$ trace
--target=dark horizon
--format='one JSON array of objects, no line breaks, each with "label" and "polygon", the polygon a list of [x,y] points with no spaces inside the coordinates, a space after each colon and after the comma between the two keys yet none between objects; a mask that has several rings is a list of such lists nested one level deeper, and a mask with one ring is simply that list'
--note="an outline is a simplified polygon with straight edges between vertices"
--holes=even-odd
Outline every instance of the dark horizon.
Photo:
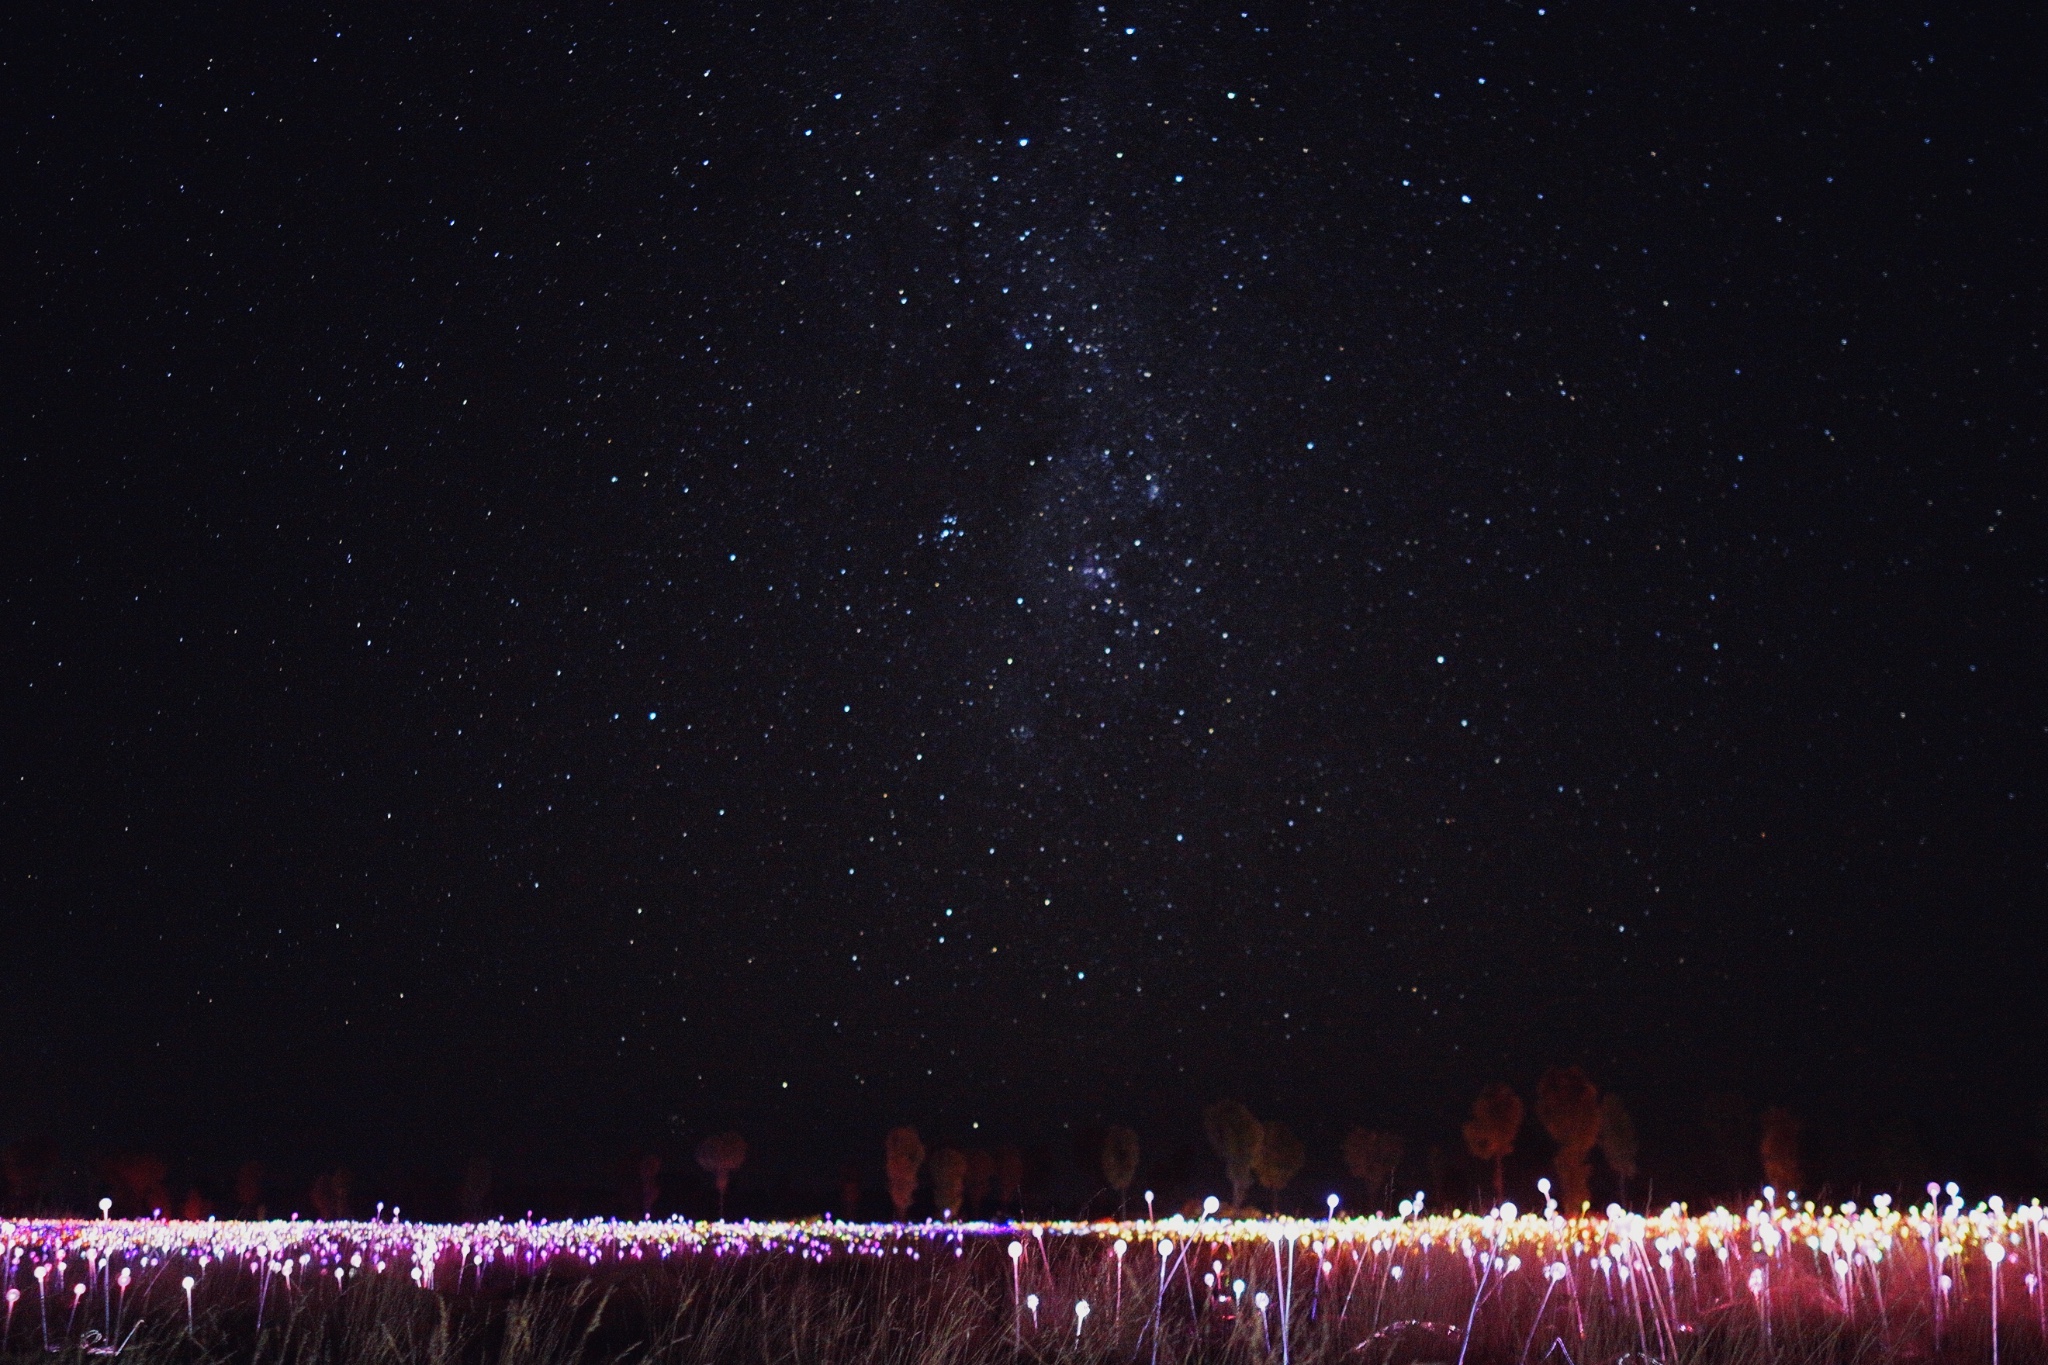
[{"label": "dark horizon", "polygon": [[[887,12],[509,9],[241,16],[63,5],[8,19],[12,280],[0,511],[12,565],[0,584],[0,1145],[48,1137],[78,1163],[147,1150],[218,1185],[256,1158],[297,1187],[342,1164],[373,1186],[421,1170],[446,1193],[480,1154],[508,1178],[604,1186],[631,1153],[658,1150],[694,1198],[698,1139],[734,1128],[754,1146],[735,1197],[796,1203],[857,1160],[878,1192],[882,1133],[1042,1150],[1049,1192],[1086,1128],[1121,1123],[1205,1180],[1202,1107],[1232,1097],[1301,1134],[1321,1180],[1354,1124],[1401,1133],[1419,1170],[1485,1086],[1576,1064],[1635,1111],[1646,1177],[1688,1195],[1721,1185],[1700,1110],[1717,1093],[1801,1117],[1812,1173],[1839,1196],[1901,1169],[2019,1198],[2048,1191],[2043,959],[2042,363],[2038,23],[2006,6],[1758,17],[1711,7],[1042,5],[910,4]],[[1531,1117],[1516,1158],[1531,1180],[1550,1143]]]},{"label": "dark horizon", "polygon": [[[416,1159],[362,1167],[286,1152],[225,1166],[128,1148],[73,1154],[34,1139],[9,1147],[0,1166],[0,1215],[94,1216],[105,1195],[115,1217],[397,1217],[438,1222],[491,1217],[711,1217],[721,1209],[711,1170],[692,1156],[693,1143],[646,1145],[573,1165],[512,1160],[481,1150],[451,1168]],[[1589,1192],[1596,1210],[1616,1201],[1631,1209],[1741,1207],[1765,1191],[1831,1205],[1847,1200],[1868,1207],[1875,1194],[1918,1203],[1929,1184],[1962,1179],[1956,1187],[1967,1200],[2022,1191],[2028,1163],[2041,1159],[2037,1133],[2001,1134],[2006,1181],[1995,1166],[1960,1171],[1926,1151],[1909,1125],[1892,1124],[1872,1138],[1836,1127],[1797,1126],[1798,1187],[1770,1184],[1779,1176],[1758,1159],[1759,1116],[1730,1095],[1715,1095],[1695,1130],[1672,1146],[1648,1134],[1638,1167],[1625,1181],[1605,1148],[1595,1151]],[[1224,1159],[1200,1134],[1140,1134],[1140,1160],[1121,1195],[1103,1169],[1103,1127],[1062,1124],[1050,1139],[1022,1142],[980,1134],[922,1134],[928,1146],[908,1212],[912,1219],[939,1216],[931,1155],[943,1150],[1016,1155],[1022,1180],[1016,1195],[1003,1197],[993,1182],[970,1197],[964,1216],[1049,1218],[1197,1214],[1206,1195],[1235,1210]],[[1496,1200],[1491,1164],[1462,1142],[1453,1130],[1402,1136],[1394,1165],[1378,1177],[1354,1175],[1337,1143],[1312,1130],[1304,1161],[1277,1192],[1255,1185],[1246,1204],[1270,1213],[1321,1217],[1332,1194],[1344,1213],[1395,1213],[1397,1204],[1422,1194],[1433,1212],[1492,1208]],[[735,1218],[832,1216],[844,1220],[886,1220],[893,1215],[880,1134],[866,1151],[790,1153],[786,1143],[750,1141],[723,1211]],[[1500,1196],[1526,1209],[1543,1207],[1539,1179],[1557,1183],[1557,1144],[1531,1115],[1505,1162]]]}]

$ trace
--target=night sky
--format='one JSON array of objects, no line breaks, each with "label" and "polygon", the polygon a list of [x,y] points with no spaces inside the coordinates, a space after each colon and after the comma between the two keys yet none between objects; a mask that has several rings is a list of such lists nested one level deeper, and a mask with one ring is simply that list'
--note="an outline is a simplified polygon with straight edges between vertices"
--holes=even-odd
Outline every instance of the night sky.
[{"label": "night sky", "polygon": [[1821,1174],[1848,1188],[1889,1140],[1946,1174],[2038,1185],[2033,1106],[2043,1097],[2044,596],[2040,23],[2021,7],[1438,4],[1223,5],[592,6],[48,8],[2,20],[7,133],[0,617],[0,1142],[48,1133],[74,1154],[143,1146],[205,1172],[257,1155],[279,1167],[578,1172],[737,1126],[759,1180],[830,1182],[849,1157],[878,1169],[883,1129],[1054,1152],[1089,1123],[1133,1124],[1151,1161],[1200,1139],[1201,1106],[1233,1096],[1304,1134],[1316,1173],[1354,1122],[1449,1146],[1477,1088],[1576,1061],[1638,1111],[1647,1173],[1685,1185],[1706,1094],[1795,1108]]}]

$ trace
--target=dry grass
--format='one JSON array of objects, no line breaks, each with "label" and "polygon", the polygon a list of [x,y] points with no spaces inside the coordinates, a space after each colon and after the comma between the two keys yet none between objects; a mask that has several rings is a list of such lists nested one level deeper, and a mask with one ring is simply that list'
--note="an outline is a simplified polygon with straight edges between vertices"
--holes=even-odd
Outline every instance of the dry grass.
[{"label": "dry grass", "polygon": [[[742,1249],[734,1242],[694,1241],[601,1257],[461,1264],[445,1254],[426,1289],[394,1261],[387,1273],[299,1271],[296,1278],[219,1260],[197,1278],[188,1319],[181,1258],[136,1256],[129,1288],[116,1290],[113,1271],[71,1264],[50,1301],[47,1344],[28,1257],[14,1259],[10,1285],[23,1286],[4,1339],[4,1358],[90,1365],[113,1354],[152,1365],[725,1365],[979,1365],[983,1362],[1357,1362],[1361,1365],[1551,1361],[1582,1365],[1739,1365],[1991,1360],[1989,1305],[1983,1283],[1952,1289],[1938,1347],[1924,1262],[1904,1250],[1886,1261],[1867,1294],[1846,1296],[1788,1252],[1763,1302],[1741,1288],[1740,1270],[1717,1266],[1668,1276],[1669,1293],[1637,1294],[1587,1255],[1573,1274],[1548,1280],[1536,1259],[1503,1275],[1448,1241],[1380,1253],[1366,1243],[1316,1250],[1308,1232],[1294,1246],[1291,1295],[1272,1239],[1250,1234],[1179,1240],[1162,1260],[1150,1239],[1113,1250],[1118,1227],[1041,1234],[939,1229]],[[2002,1361],[2048,1360],[2034,1298],[2023,1288],[2005,1298]],[[72,1313],[71,1283],[89,1285]],[[439,1230],[444,1253],[461,1230]],[[1090,1306],[1077,1334],[1076,1303]]]}]

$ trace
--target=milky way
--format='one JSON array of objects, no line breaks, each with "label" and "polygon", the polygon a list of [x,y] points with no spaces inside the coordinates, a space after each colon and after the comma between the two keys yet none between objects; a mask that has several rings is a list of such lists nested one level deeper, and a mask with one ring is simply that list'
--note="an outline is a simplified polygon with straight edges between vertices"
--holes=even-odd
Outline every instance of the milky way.
[{"label": "milky way", "polygon": [[[820,1165],[890,1122],[1053,1140],[1066,1124],[1128,1120],[1172,1147],[1219,1095],[1292,1116],[1318,1147],[1353,1121],[1440,1129],[1482,1082],[1572,1060],[1637,1095],[1652,1134],[1689,1129],[1703,1091],[1824,1093],[1850,1135],[1877,1123],[1872,1089],[1983,1031],[1881,1008],[1880,987],[1934,959],[2008,980],[2012,909],[2038,894],[2038,615],[2034,273],[2014,191],[2027,181],[1997,34],[1912,19],[1825,17],[1796,30],[1679,10],[1619,18],[1530,5],[1408,10],[906,6],[779,18],[567,11],[186,28],[166,43],[88,27],[49,40],[16,153],[32,300],[11,326],[35,358],[13,391],[12,536],[28,554],[6,597],[13,959],[40,982],[8,1003],[46,1126],[171,1127],[230,1156],[190,1097],[212,1091],[250,1115],[248,1140],[484,1149],[543,1092],[563,1114],[522,1129],[536,1162],[741,1124],[771,1161]],[[31,1029],[62,1001],[120,1035]],[[106,1070],[106,1112],[54,1078]],[[1679,1046],[1700,1074],[1666,1084]]]}]

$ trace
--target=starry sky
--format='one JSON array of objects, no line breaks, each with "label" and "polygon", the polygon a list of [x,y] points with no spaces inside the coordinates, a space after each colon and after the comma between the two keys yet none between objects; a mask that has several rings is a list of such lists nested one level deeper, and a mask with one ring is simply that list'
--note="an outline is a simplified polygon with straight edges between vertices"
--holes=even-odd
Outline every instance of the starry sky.
[{"label": "starry sky", "polygon": [[881,6],[493,5],[225,11],[68,5],[5,21],[10,116],[0,681],[2,1140],[33,1131],[224,1161],[499,1162],[568,1169],[737,1125],[763,1168],[825,1175],[901,1121],[935,1139],[1052,1142],[1071,1124],[1130,1122],[1155,1153],[1198,1139],[1200,1107],[1231,1095],[1303,1132],[1318,1166],[1353,1122],[1446,1142],[1479,1085],[1575,1061],[1637,1108],[1648,1168],[1680,1184],[1704,1093],[1794,1106],[1843,1173],[1896,1113],[1949,1169],[2024,1177],[2042,1072],[2042,309],[2036,25],[2001,7],[1450,4],[912,4]]}]

